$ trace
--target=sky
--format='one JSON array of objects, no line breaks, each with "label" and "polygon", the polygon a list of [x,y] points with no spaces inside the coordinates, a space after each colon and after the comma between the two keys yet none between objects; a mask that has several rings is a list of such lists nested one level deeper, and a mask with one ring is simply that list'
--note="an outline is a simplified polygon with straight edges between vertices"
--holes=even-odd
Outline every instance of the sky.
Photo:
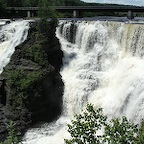
[{"label": "sky", "polygon": [[90,2],[103,3],[109,3],[120,4],[131,5],[144,6],[144,0],[82,0],[86,2]]}]

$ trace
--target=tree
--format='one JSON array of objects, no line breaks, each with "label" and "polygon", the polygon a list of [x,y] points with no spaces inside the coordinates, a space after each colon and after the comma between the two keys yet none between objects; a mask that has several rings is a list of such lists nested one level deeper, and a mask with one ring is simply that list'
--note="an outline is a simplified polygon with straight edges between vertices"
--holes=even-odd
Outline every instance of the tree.
[{"label": "tree", "polygon": [[0,144],[17,144],[21,141],[18,137],[16,132],[15,129],[16,124],[12,121],[11,121],[7,124],[5,125],[7,125],[8,135],[5,141],[4,142],[0,142]]},{"label": "tree", "polygon": [[[92,105],[90,104],[88,104],[86,110],[87,111],[82,114],[76,115],[76,120],[73,120],[71,126],[69,123],[68,127],[68,131],[71,135],[72,138],[70,140],[66,139],[65,138],[65,143],[68,144],[74,144],[72,143],[79,144],[105,144],[103,143],[112,144],[143,144],[144,142],[144,141],[141,134],[139,132],[138,126],[132,123],[128,122],[127,118],[126,117],[122,117],[121,121],[117,118],[110,120],[105,116],[104,115],[101,108],[97,109],[96,111],[94,110]],[[100,135],[97,132],[100,131],[104,131],[104,133]]]},{"label": "tree", "polygon": [[54,6],[54,3],[51,1],[43,0],[39,0],[39,10],[38,14],[39,12],[39,17],[42,18],[52,18],[56,17],[55,12],[55,10],[53,6]]},{"label": "tree", "polygon": [[17,7],[22,6],[22,0],[7,0],[7,6],[10,7]]},{"label": "tree", "polygon": [[58,22],[55,10],[52,6],[54,6],[54,2],[51,0],[49,2],[46,0],[39,0],[39,15],[40,19],[38,28],[40,32],[40,33],[44,34],[44,35],[49,37],[49,35],[48,35],[50,32],[51,31],[54,29],[54,31],[56,27],[58,23]]},{"label": "tree", "polygon": [[65,0],[66,5],[73,6],[79,6],[84,2],[82,2],[79,0]]},{"label": "tree", "polygon": [[25,7],[31,6],[30,0],[23,0],[22,2],[22,6]]}]

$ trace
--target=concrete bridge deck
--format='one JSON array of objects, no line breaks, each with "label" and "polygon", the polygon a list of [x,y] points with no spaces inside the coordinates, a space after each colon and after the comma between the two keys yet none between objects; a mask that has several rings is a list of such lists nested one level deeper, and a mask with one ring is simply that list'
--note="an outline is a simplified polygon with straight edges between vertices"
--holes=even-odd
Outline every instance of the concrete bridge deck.
[{"label": "concrete bridge deck", "polygon": [[[63,11],[67,10],[65,11],[75,10],[84,11],[82,10],[86,11],[86,10],[90,11],[105,10],[120,11],[126,11],[131,10],[137,12],[144,12],[144,7],[134,6],[54,6],[56,7],[49,6],[53,8],[54,8],[58,11]],[[29,11],[27,10],[34,11],[38,11],[39,9],[39,7],[8,7],[8,10],[12,10],[25,11]]]},{"label": "concrete bridge deck", "polygon": [[[50,7],[55,9],[59,12],[69,12],[69,11],[73,12],[73,17],[77,17],[78,13],[81,12],[128,12],[128,16],[131,17],[132,17],[132,12],[144,12],[144,5],[143,7],[137,6],[118,6],[112,5],[114,6],[110,5],[112,6],[59,6],[51,7],[50,5]],[[30,12],[38,11],[39,9],[39,7],[8,7],[8,10],[11,11],[26,11],[28,13],[27,16],[30,17]]]}]

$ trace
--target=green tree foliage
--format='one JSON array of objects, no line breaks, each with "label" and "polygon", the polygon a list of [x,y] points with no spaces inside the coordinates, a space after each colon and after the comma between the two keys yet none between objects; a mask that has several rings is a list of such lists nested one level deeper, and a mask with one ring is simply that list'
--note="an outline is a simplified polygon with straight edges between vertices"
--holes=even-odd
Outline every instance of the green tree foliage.
[{"label": "green tree foliage", "polygon": [[39,22],[39,27],[38,25],[39,32],[46,36],[49,39],[51,36],[49,34],[55,35],[54,32],[55,34],[55,29],[58,23],[56,12],[54,8],[50,6],[55,6],[55,2],[51,0],[49,2],[46,0],[39,0],[39,17],[41,18]]},{"label": "green tree foliage", "polygon": [[25,0],[22,2],[22,6],[27,7],[31,6],[31,4],[30,0]]},{"label": "green tree foliage", "polygon": [[83,2],[79,0],[65,0],[65,5],[68,6],[78,6],[83,4]]},{"label": "green tree foliage", "polygon": [[5,141],[0,143],[1,144],[17,144],[21,141],[20,140],[17,135],[15,128],[16,124],[12,121],[11,121],[7,124],[5,125],[7,125],[8,135]]},{"label": "green tree foliage", "polygon": [[44,0],[39,0],[39,10],[38,14],[39,12],[39,17],[42,18],[52,18],[56,17],[55,12],[56,14],[55,9],[51,6],[54,6],[54,3],[50,1]]},{"label": "green tree foliage", "polygon": [[[24,6],[38,6],[39,4],[39,0],[0,0],[0,3],[2,1],[7,4],[8,7]],[[53,6],[54,5],[58,6],[69,5],[79,5],[85,3],[80,0],[42,0],[40,1],[44,1],[50,4],[49,5],[49,6]]]},{"label": "green tree foliage", "polygon": [[21,7],[22,5],[22,0],[6,0],[7,6],[12,7]]},{"label": "green tree foliage", "polygon": [[[129,122],[126,117],[122,117],[122,119],[120,120],[116,118],[117,119],[108,120],[108,118],[102,113],[102,109],[100,108],[95,111],[93,108],[94,107],[90,104],[88,104],[86,110],[87,111],[82,114],[76,115],[76,120],[73,120],[71,126],[69,123],[68,127],[68,131],[71,135],[72,138],[70,140],[66,139],[65,138],[65,143],[68,144],[105,144],[103,143],[112,144],[143,144],[144,142],[143,137],[140,132],[137,125],[134,124]],[[104,131],[104,134],[99,135],[98,132],[99,131]]]},{"label": "green tree foliage", "polygon": [[13,88],[13,94],[8,98],[9,104],[9,110],[12,111],[16,111],[16,109],[24,104],[23,99],[25,99],[25,93],[31,86],[32,85],[33,85],[38,81],[40,80],[42,76],[42,72],[37,70],[33,71],[29,70],[30,71],[23,69],[11,69],[8,74],[7,77],[9,78],[8,81],[8,82],[10,86],[12,90]]},{"label": "green tree foliage", "polygon": [[6,7],[6,3],[5,0],[0,0],[0,8],[5,8]]}]

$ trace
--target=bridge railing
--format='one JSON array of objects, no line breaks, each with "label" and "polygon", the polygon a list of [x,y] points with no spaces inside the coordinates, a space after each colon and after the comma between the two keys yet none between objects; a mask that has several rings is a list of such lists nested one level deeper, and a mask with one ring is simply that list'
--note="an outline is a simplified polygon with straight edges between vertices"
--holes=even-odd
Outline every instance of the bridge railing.
[{"label": "bridge railing", "polygon": [[[83,9],[88,10],[92,10],[96,9],[94,10],[101,9],[111,9],[109,10],[115,9],[119,9],[120,11],[120,9],[135,10],[135,9],[140,10],[144,10],[144,7],[136,6],[50,6],[51,8],[55,8],[57,10],[61,10],[59,9],[64,10],[66,9],[71,10],[69,9],[74,10],[81,10]],[[37,10],[40,8],[38,7],[8,7],[8,10]]]}]

